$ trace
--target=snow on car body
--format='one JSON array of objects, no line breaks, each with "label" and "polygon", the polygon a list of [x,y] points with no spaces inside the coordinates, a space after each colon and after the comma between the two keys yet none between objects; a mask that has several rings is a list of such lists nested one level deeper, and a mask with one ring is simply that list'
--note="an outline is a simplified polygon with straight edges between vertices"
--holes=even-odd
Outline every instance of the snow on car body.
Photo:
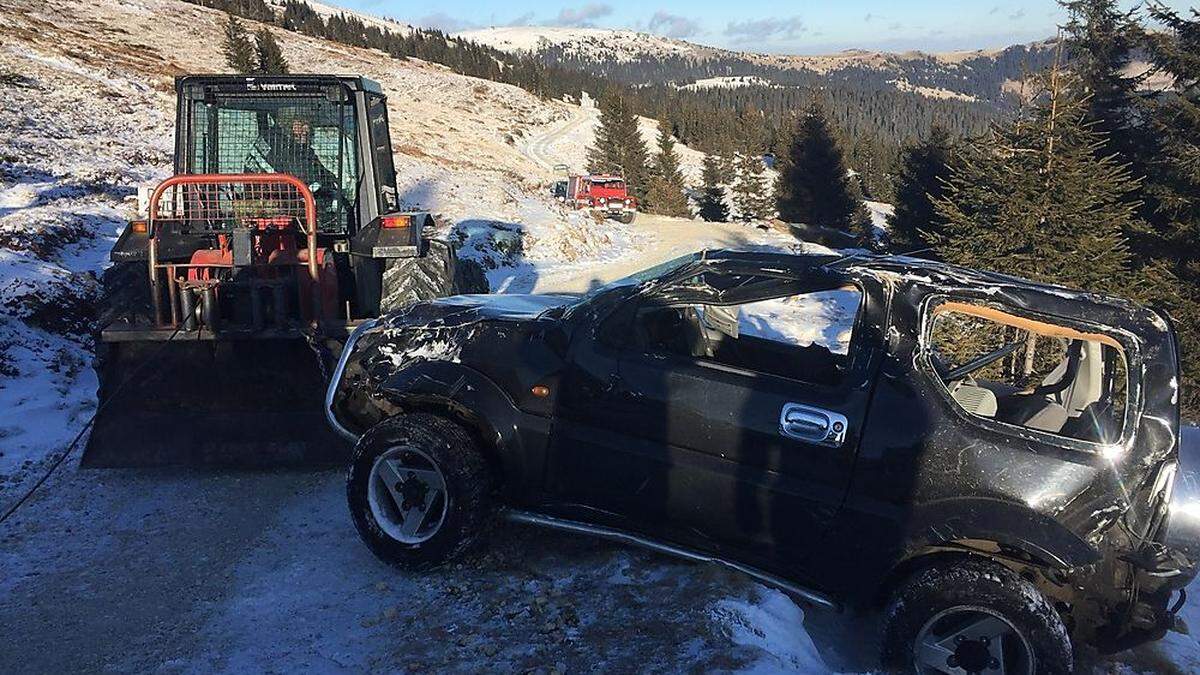
[{"label": "snow on car body", "polygon": [[1071,639],[1112,651],[1161,637],[1173,621],[1176,594],[1196,574],[1190,559],[1165,543],[1179,533],[1168,517],[1179,454],[1178,363],[1174,334],[1164,314],[1116,299],[916,259],[716,251],[678,259],[582,296],[458,297],[417,305],[361,330],[347,347],[327,400],[333,425],[359,443],[349,485],[352,510],[362,538],[385,560],[419,568],[451,558],[476,538],[489,502],[498,501],[510,518],[636,543],[690,558],[722,562],[827,607],[888,605],[884,658],[893,667],[1054,673],[1071,669]]}]

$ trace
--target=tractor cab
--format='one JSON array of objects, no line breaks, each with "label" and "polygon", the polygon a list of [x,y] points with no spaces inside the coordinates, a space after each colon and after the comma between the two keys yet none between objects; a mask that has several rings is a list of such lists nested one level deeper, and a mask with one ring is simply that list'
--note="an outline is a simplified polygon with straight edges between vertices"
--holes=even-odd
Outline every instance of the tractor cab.
[{"label": "tractor cab", "polygon": [[363,77],[303,76],[295,79],[194,76],[179,80],[179,104],[175,170],[177,174],[249,174],[274,173],[294,175],[308,186],[317,204],[318,228],[325,237],[347,236],[368,225],[375,217],[399,209],[388,124],[386,100],[377,84]]}]

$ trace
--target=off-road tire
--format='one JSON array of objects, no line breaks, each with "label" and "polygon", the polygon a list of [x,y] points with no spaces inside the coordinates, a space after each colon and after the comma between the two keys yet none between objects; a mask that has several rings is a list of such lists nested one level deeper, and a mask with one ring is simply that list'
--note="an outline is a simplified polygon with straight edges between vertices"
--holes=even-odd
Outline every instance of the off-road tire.
[{"label": "off-road tire", "polygon": [[104,272],[101,283],[102,291],[97,314],[98,325],[102,327],[116,320],[124,319],[133,322],[140,320],[153,321],[153,300],[151,296],[147,262],[141,261],[116,263]]},{"label": "off-road tire", "polygon": [[618,221],[623,224],[632,224],[636,217],[636,212],[631,212],[620,215],[617,218]]},{"label": "off-road tire", "polygon": [[450,244],[440,240],[427,240],[424,255],[418,257],[386,259],[382,277],[381,313],[392,311],[415,303],[453,295],[471,293],[486,293],[490,290],[483,268],[477,261],[458,258]]},{"label": "off-road tire", "polygon": [[1071,642],[1061,618],[1048,599],[1029,582],[1008,568],[983,558],[968,558],[930,566],[914,574],[894,595],[885,613],[882,664],[888,673],[914,673],[913,649],[919,633],[928,621],[942,611],[955,607],[984,607],[1000,614],[1025,637],[1033,653],[1034,671],[1040,675],[1065,675],[1072,672],[1073,658]]},{"label": "off-road tire", "polygon": [[484,268],[477,260],[464,258],[457,258],[455,267],[454,294],[486,294],[490,292],[490,287]]},{"label": "off-road tire", "polygon": [[[401,569],[417,571],[430,569],[461,558],[479,544],[494,514],[492,503],[492,480],[489,469],[473,438],[464,428],[445,418],[425,413],[414,413],[389,418],[369,429],[356,444],[347,478],[347,498],[354,524],[361,538],[378,558]],[[446,516],[439,529],[429,539],[417,544],[406,544],[388,536],[376,520],[368,502],[368,485],[372,468],[378,456],[399,445],[410,445],[422,451],[435,462],[446,482]]]}]

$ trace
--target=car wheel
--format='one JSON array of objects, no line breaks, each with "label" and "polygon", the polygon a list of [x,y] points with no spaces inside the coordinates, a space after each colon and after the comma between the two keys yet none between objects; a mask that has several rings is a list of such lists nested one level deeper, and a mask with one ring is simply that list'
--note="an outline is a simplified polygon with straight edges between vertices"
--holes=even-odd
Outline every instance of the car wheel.
[{"label": "car wheel", "polygon": [[967,559],[927,568],[913,576],[894,596],[886,612],[883,657],[883,665],[891,672],[926,674],[939,673],[993,673],[999,675],[1065,674],[1071,672],[1073,661],[1071,643],[1062,620],[1049,601],[1030,583],[1008,568],[984,559]]},{"label": "car wheel", "polygon": [[491,482],[488,468],[474,440],[463,427],[436,415],[420,413],[389,418],[373,427],[357,442],[347,480],[347,498],[356,530],[374,554],[385,562],[410,570],[428,569],[461,557],[478,542],[491,516]]}]

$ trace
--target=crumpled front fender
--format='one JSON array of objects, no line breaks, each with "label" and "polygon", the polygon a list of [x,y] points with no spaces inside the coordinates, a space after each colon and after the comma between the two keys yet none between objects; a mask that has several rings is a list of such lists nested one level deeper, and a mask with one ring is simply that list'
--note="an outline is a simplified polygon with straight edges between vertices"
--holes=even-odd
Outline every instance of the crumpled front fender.
[{"label": "crumpled front fender", "polygon": [[549,420],[520,411],[509,396],[493,381],[477,370],[456,362],[431,360],[415,362],[392,374],[380,384],[379,391],[397,406],[410,409],[440,409],[472,427],[503,470],[505,489],[516,494],[519,487],[533,484],[541,476],[550,427]]}]

